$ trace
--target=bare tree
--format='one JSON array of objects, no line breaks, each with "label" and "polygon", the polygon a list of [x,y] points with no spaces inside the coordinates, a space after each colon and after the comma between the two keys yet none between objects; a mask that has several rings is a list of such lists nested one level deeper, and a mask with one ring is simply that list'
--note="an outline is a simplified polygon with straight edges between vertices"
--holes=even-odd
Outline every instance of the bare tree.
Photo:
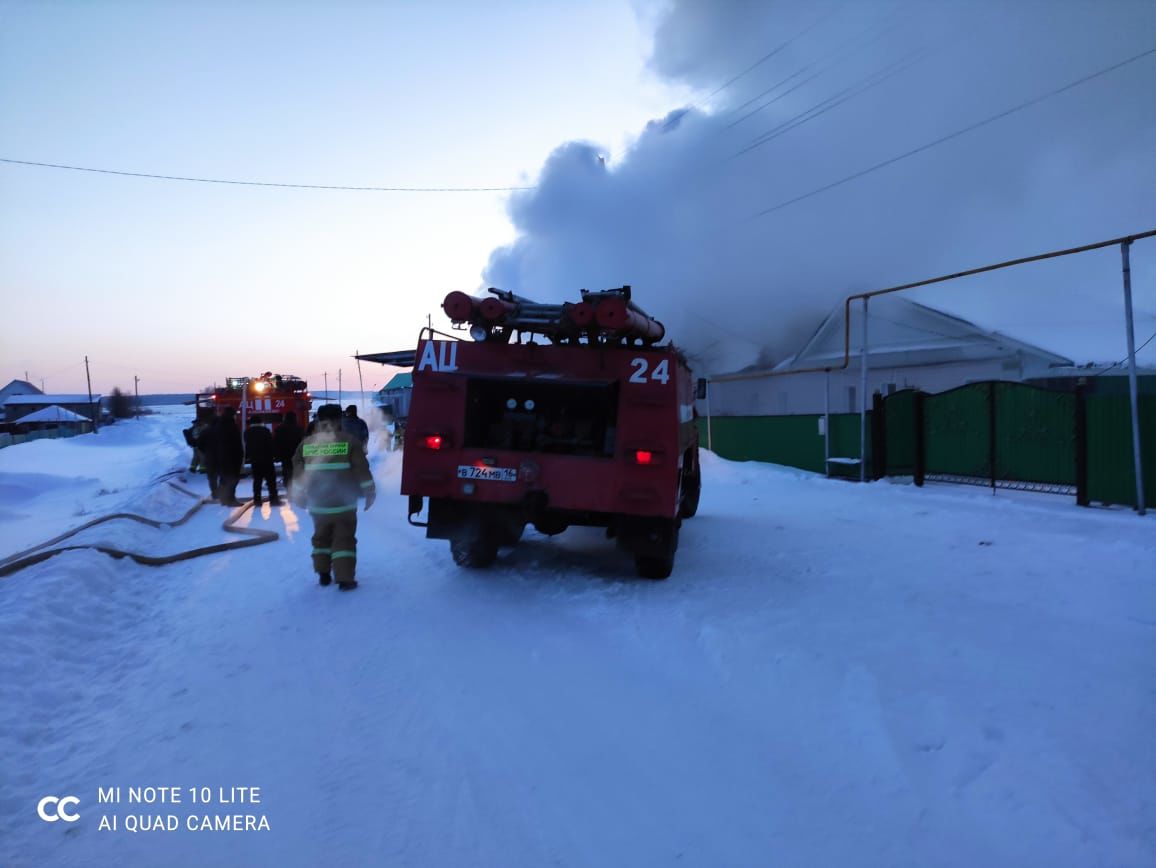
[{"label": "bare tree", "polygon": [[109,410],[112,416],[116,419],[132,418],[133,413],[133,400],[131,396],[125,393],[116,386],[112,391],[109,400]]}]

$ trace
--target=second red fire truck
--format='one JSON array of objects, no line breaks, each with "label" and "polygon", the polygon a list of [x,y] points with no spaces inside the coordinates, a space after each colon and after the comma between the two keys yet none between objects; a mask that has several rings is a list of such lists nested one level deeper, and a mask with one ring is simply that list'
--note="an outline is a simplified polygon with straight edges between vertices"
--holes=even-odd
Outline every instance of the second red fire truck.
[{"label": "second red fire truck", "polygon": [[293,412],[299,425],[304,427],[308,424],[311,406],[311,397],[305,381],[293,375],[284,375],[267,372],[256,377],[228,377],[224,387],[196,395],[196,414],[198,419],[220,415],[227,406],[233,408],[239,421],[243,419],[246,423],[254,417],[263,424],[274,425],[281,422],[287,412]]}]

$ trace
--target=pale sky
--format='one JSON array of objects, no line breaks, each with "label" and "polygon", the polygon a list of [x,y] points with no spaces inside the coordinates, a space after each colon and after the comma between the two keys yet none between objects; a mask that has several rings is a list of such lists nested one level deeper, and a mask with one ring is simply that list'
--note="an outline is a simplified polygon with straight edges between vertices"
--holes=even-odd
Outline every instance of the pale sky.
[{"label": "pale sky", "polygon": [[[823,0],[571,0],[567,2],[143,2],[0,2],[0,158],[204,178],[350,186],[501,187],[543,183],[531,193],[402,193],[322,191],[160,181],[0,163],[0,381],[25,376],[55,392],[83,391],[85,354],[100,393],[140,378],[143,393],[185,391],[270,369],[305,377],[316,392],[342,368],[346,390],[356,387],[355,353],[411,348],[427,314],[444,326],[439,304],[448,290],[477,291],[489,281],[547,302],[627,282],[682,346],[725,366],[731,348],[745,355],[791,352],[841,297],[856,292],[1156,227],[1156,38],[1156,4],[1150,0]],[[1118,249],[929,289],[919,299],[1080,361],[1118,361],[1125,353]],[[1135,245],[1136,340],[1156,338],[1156,239]],[[752,215],[877,163],[886,168],[762,218]],[[1027,106],[963,136],[955,132],[1022,103]],[[943,143],[892,166],[884,161],[947,136]],[[369,365],[364,386],[379,387],[392,372]],[[1138,357],[1156,363],[1154,339]]]},{"label": "pale sky", "polygon": [[[629,2],[609,0],[574,2],[297,3],[268,1],[240,3],[0,3],[0,157],[137,172],[280,182],[369,186],[513,186],[531,183],[551,150],[568,139],[587,139],[620,151],[647,121],[685,100],[688,93],[660,82],[644,70],[651,36]],[[304,376],[319,392],[322,372],[343,368],[347,390],[356,382],[352,353],[412,347],[418,329],[450,289],[476,290],[490,251],[513,238],[503,194],[330,192],[180,183],[0,164],[0,284],[4,314],[0,380],[28,376],[55,392],[84,391],[83,356],[91,357],[94,389],[129,388],[136,373],[144,392],[183,391],[268,369]],[[367,366],[365,388],[382,384],[384,368]]]}]

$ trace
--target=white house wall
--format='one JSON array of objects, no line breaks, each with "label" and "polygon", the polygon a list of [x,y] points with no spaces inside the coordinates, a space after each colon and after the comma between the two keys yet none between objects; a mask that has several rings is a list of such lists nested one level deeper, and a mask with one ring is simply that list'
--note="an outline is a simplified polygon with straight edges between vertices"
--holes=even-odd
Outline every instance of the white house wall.
[{"label": "white house wall", "polygon": [[[855,412],[859,411],[861,375],[856,362],[851,370],[826,373],[819,372],[710,382],[709,412],[716,416],[777,415],[823,414],[825,381],[829,377],[830,413]],[[991,380],[1018,381],[1032,377],[1047,376],[1049,367],[1045,362],[1022,359],[991,359],[952,364],[868,368],[869,391],[888,394],[892,391],[917,388],[929,393],[942,392],[971,382]],[[708,413],[707,401],[698,401],[699,415]]]}]

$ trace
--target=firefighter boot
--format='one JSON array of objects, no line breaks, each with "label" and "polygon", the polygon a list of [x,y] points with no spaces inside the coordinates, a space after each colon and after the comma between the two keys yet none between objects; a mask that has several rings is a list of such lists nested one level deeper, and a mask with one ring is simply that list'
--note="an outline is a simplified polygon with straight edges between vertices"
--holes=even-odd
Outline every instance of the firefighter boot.
[{"label": "firefighter boot", "polygon": [[319,586],[329,586],[332,582],[332,576],[328,573],[319,573]]}]

